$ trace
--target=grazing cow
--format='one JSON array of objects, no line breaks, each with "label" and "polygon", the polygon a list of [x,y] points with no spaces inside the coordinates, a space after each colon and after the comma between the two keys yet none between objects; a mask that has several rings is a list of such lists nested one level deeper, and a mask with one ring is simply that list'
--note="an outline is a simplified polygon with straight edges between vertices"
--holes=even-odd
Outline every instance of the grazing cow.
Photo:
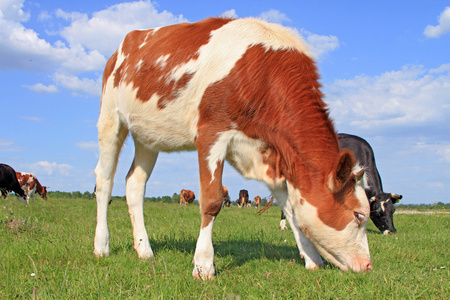
[{"label": "grazing cow", "polygon": [[189,190],[182,189],[180,192],[180,206],[182,205],[191,204],[195,199],[195,195],[193,191]]},{"label": "grazing cow", "polygon": [[[353,135],[340,133],[338,135],[339,143],[341,148],[351,150],[354,154],[360,165],[365,171],[363,179],[365,183],[364,188],[370,203],[370,218],[375,225],[384,235],[393,234],[397,231],[394,226],[393,217],[395,210],[394,204],[400,201],[403,196],[393,193],[384,193],[383,191],[381,178],[377,169],[373,150],[367,141],[360,137]],[[282,230],[286,229],[286,221],[283,212],[281,214],[280,227]]]},{"label": "grazing cow", "polygon": [[228,191],[228,188],[224,185],[222,185],[223,195],[223,202],[225,207],[230,207],[231,203],[230,198]]},{"label": "grazing cow", "polygon": [[340,133],[338,134],[339,142],[341,148],[351,150],[354,154],[360,165],[365,171],[364,175],[365,191],[370,203],[371,212],[370,217],[375,225],[383,234],[387,235],[397,231],[394,226],[393,217],[395,210],[394,204],[400,201],[402,195],[391,193],[387,193],[383,192],[381,177],[380,176],[376,166],[374,153],[368,142],[362,138],[354,135]]},{"label": "grazing cow", "polygon": [[25,193],[22,189],[20,185],[16,176],[16,173],[14,169],[8,165],[4,164],[0,164],[0,187],[1,193],[4,198],[6,198],[9,193],[9,192],[14,191],[15,195],[21,197],[23,202],[25,202]]},{"label": "grazing cow", "polygon": [[248,191],[246,190],[240,190],[239,195],[239,197],[237,203],[238,207],[240,208],[248,206],[249,198]]},{"label": "grazing cow", "polygon": [[34,175],[30,173],[16,172],[16,175],[19,183],[21,187],[26,193],[26,201],[28,205],[30,201],[30,198],[33,202],[34,201],[33,197],[37,192],[43,199],[47,200],[47,188],[46,186],[42,186],[38,180]]},{"label": "grazing cow", "polygon": [[255,206],[255,208],[258,208],[261,203],[261,197],[259,196],[255,196],[254,200]]},{"label": "grazing cow", "polygon": [[213,278],[215,273],[212,237],[214,221],[221,209],[223,200],[222,176],[225,159],[246,178],[265,182],[284,212],[293,229],[300,252],[305,259],[307,269],[314,269],[323,265],[320,254],[329,262],[344,270],[364,271],[372,269],[366,233],[366,226],[370,213],[368,201],[360,182],[364,171],[358,169],[352,152],[339,150],[337,135],[322,97],[317,69],[305,42],[289,29],[257,19],[239,19],[210,18],[194,23],[185,23],[149,30],[133,31],[127,35],[118,49],[107,62],[103,77],[101,105],[98,123],[99,161],[95,170],[97,189],[97,223],[94,242],[94,254],[98,257],[110,254],[107,208],[119,155],[126,136],[131,133],[135,147],[135,157],[126,178],[127,201],[133,226],[134,248],[141,259],[153,256],[144,222],[143,205],[146,183],[153,169],[159,152],[198,150],[201,224],[193,261],[194,266],[192,274],[194,278]]}]

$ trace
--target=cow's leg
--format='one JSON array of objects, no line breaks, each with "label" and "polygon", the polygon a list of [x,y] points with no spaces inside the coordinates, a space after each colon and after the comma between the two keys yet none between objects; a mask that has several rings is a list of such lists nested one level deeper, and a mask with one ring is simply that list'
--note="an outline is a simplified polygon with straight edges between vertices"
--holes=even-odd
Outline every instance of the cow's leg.
[{"label": "cow's leg", "polygon": [[284,213],[291,227],[301,256],[305,261],[305,265],[306,269],[310,270],[312,269],[316,269],[323,266],[323,263],[320,255],[311,241],[301,232],[296,224],[293,214],[292,210],[286,209],[285,208]]},{"label": "cow's leg", "polygon": [[305,266],[307,270],[316,269],[323,266],[323,262],[317,250],[313,244],[300,230],[295,221],[293,213],[293,209],[291,203],[287,199],[287,192],[283,190],[272,190],[272,194],[277,198],[277,201],[280,207],[283,211],[287,220],[289,223],[294,235],[295,240],[301,256],[305,261]]},{"label": "cow's leg", "polygon": [[113,113],[108,115],[101,115],[98,123],[99,139],[99,160],[95,170],[96,180],[97,219],[97,223],[94,242],[94,253],[96,257],[109,256],[110,251],[109,242],[109,233],[107,221],[107,214],[108,204],[110,199],[113,186],[113,181],[117,165],[119,153],[128,133],[128,129],[121,125],[117,114]]},{"label": "cow's leg", "polygon": [[280,227],[279,225],[280,229],[281,230],[283,231],[287,229],[286,220],[286,215],[285,217],[283,210],[281,214]]},{"label": "cow's leg", "polygon": [[133,230],[134,244],[134,249],[136,250],[139,257],[144,259],[152,257],[153,253],[149,241],[147,232],[145,226],[143,208],[146,186],[146,184],[153,170],[156,160],[158,156],[158,152],[147,148],[142,144],[135,140],[135,158],[127,175],[126,184],[126,197]]},{"label": "cow's leg", "polygon": [[31,192],[33,191],[31,191],[29,186],[27,186],[27,190],[26,195],[27,193],[26,197],[26,201],[27,205],[29,205],[31,196]]},{"label": "cow's leg", "polygon": [[31,202],[34,202],[34,196],[36,192],[36,187],[34,187],[30,192],[30,197],[29,197],[31,200]]},{"label": "cow's leg", "polygon": [[203,145],[197,141],[197,147],[199,159],[200,183],[200,195],[199,199],[201,218],[201,226],[193,261],[194,267],[192,274],[194,278],[210,279],[214,278],[215,271],[213,262],[214,258],[214,251],[212,241],[212,235],[213,225],[215,218],[221,210],[223,200],[222,181],[222,174],[223,170],[225,153],[210,155],[210,153],[208,145]]}]

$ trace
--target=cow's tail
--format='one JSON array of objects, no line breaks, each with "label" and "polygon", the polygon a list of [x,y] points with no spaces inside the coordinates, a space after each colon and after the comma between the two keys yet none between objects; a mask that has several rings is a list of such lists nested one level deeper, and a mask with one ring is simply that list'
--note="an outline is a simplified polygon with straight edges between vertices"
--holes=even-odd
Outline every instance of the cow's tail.
[{"label": "cow's tail", "polygon": [[273,196],[271,196],[271,200],[266,204],[266,206],[262,208],[262,209],[257,212],[258,215],[262,215],[266,210],[268,210],[273,203],[274,199]]}]

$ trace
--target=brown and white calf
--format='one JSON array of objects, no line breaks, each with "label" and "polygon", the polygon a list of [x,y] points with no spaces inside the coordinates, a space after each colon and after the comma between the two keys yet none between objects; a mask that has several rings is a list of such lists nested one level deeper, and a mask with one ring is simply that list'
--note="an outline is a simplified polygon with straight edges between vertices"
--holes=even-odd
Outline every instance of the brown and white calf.
[{"label": "brown and white calf", "polygon": [[210,18],[199,22],[181,24],[148,30],[134,31],[128,34],[118,49],[107,62],[104,73],[100,113],[98,123],[99,161],[95,170],[97,189],[97,224],[93,252],[98,257],[110,254],[107,210],[119,153],[127,136],[130,132],[135,144],[135,157],[126,179],[126,196],[133,227],[134,247],[139,257],[148,258],[153,256],[144,222],[143,205],[146,183],[153,169],[159,152],[197,150],[200,176],[200,201],[201,224],[193,261],[195,278],[211,278],[215,275],[212,236],[213,223],[221,209],[223,200],[222,175],[225,159],[246,178],[259,180],[266,183],[298,236],[298,247],[305,260],[307,269],[314,269],[323,265],[320,255],[343,270],[365,271],[372,268],[366,234],[366,226],[369,216],[369,202],[359,182],[363,174],[355,168],[356,162],[351,151],[339,151],[337,136],[320,91],[319,76],[305,42],[291,31],[281,26],[254,19],[236,19]]},{"label": "brown and white calf", "polygon": [[195,195],[193,191],[189,190],[182,189],[180,192],[180,205],[185,205],[186,207],[186,204],[191,204],[195,199]]},{"label": "brown and white calf", "polygon": [[255,196],[254,200],[255,208],[258,208],[261,203],[261,197],[259,196]]},{"label": "brown and white calf", "polygon": [[33,174],[29,173],[20,172],[16,172],[16,176],[21,187],[25,192],[26,194],[26,201],[28,205],[30,201],[30,198],[33,202],[34,200],[33,198],[36,193],[40,195],[43,199],[47,200],[47,188],[46,186],[42,186],[38,180]]}]

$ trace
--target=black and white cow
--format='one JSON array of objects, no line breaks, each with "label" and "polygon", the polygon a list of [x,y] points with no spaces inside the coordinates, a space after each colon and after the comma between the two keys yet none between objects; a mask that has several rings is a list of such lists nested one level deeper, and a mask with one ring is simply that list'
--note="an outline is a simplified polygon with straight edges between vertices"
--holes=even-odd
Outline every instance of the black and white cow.
[{"label": "black and white cow", "polygon": [[376,166],[374,153],[368,142],[362,138],[354,135],[340,133],[338,136],[341,149],[348,149],[353,152],[360,165],[365,170],[364,180],[366,184],[365,191],[370,203],[371,212],[370,217],[377,228],[384,234],[396,233],[393,220],[393,215],[395,211],[395,203],[399,202],[402,197],[402,195],[391,193],[384,193],[382,185],[382,181]]},{"label": "black and white cow", "polygon": [[8,165],[4,164],[0,164],[0,187],[1,193],[4,198],[6,198],[9,192],[14,191],[16,195],[22,197],[22,201],[24,202],[26,196],[20,185],[16,176],[16,173],[14,169]]},{"label": "black and white cow", "polygon": [[[393,217],[395,210],[394,204],[400,201],[403,196],[393,193],[386,193],[383,191],[381,178],[377,169],[373,150],[367,141],[360,137],[348,134],[340,133],[338,136],[341,149],[348,149],[353,152],[360,165],[364,170],[365,191],[370,203],[370,218],[377,228],[385,235],[397,232],[394,226]],[[281,230],[286,230],[286,218],[282,211],[280,225]]]}]

